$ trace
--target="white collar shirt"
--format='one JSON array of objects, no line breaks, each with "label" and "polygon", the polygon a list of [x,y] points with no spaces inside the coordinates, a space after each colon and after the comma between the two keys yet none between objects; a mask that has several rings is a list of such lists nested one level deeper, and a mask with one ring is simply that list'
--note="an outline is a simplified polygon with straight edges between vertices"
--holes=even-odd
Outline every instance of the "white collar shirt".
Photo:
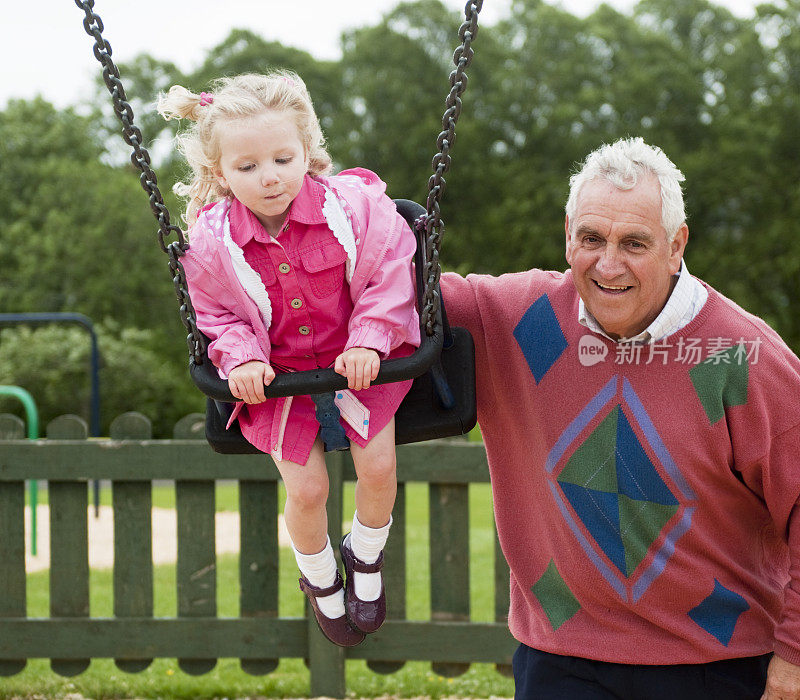
[{"label": "white collar shirt", "polygon": [[[708,298],[708,291],[699,281],[689,273],[686,263],[682,260],[677,282],[663,309],[648,327],[634,337],[622,338],[614,342],[628,342],[651,343],[662,339],[680,330],[693,320],[700,311]],[[579,298],[578,321],[590,330],[612,340],[586,308],[583,300]]]}]

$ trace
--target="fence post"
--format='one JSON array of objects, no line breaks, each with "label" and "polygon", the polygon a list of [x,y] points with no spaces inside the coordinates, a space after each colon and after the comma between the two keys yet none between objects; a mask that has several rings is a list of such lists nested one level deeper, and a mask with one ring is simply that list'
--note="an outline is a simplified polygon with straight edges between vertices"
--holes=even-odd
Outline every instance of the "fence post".
[{"label": "fence post", "polygon": [[[257,617],[274,619],[278,617],[279,585],[278,502],[278,490],[277,481],[243,481],[239,481],[240,545],[239,573],[240,583],[240,613],[242,617]],[[242,670],[253,675],[262,675],[272,672],[278,665],[279,659],[241,659]],[[271,466],[264,457],[264,470]]]},{"label": "fence post", "polygon": [[190,439],[205,440],[205,413],[190,413],[178,420],[173,429],[173,439]]},{"label": "fence post", "polygon": [[12,414],[6,414],[0,414],[0,440],[17,440],[25,438],[25,423],[18,417]]},{"label": "fence post", "polygon": [[[446,484],[432,483],[429,488],[430,516],[429,534],[430,540],[430,578],[432,619],[446,621],[468,621],[470,608],[469,591],[470,578],[469,567],[469,529],[468,484]],[[461,675],[469,669],[469,664],[433,662],[432,668],[435,673],[449,677]]]},{"label": "fence post", "polygon": [[[208,616],[215,617],[217,613],[216,598],[215,486],[215,481],[179,481],[175,483],[176,497],[178,547],[178,559],[176,567],[178,606],[178,617]],[[184,417],[175,424],[173,434],[176,439],[204,438],[204,414],[193,413]],[[194,675],[201,675],[213,669],[217,659],[179,659],[179,666],[184,672]]]},{"label": "fence post", "polygon": [[[153,616],[152,510],[151,482],[117,480],[112,483],[114,530],[114,555],[113,586],[114,614],[116,618]],[[119,416],[111,423],[109,432],[111,440],[148,440],[153,436],[150,420],[140,413],[130,412]],[[129,674],[143,671],[152,663],[152,659],[115,659],[116,666]]]},{"label": "fence post", "polygon": [[[0,482],[0,563],[0,617],[26,617],[26,585],[25,562],[24,519],[24,481]],[[25,427],[23,421],[16,416],[8,414],[0,414],[0,440],[24,439]],[[0,660],[0,676],[10,676],[22,671],[27,663],[25,659]]]},{"label": "fence post", "polygon": [[[89,617],[89,574],[88,551],[88,500],[87,483],[83,481],[65,481],[51,480],[48,485],[50,510],[50,617]],[[76,415],[63,415],[50,422],[46,432],[48,439],[59,440],[86,440],[88,431],[86,423]],[[52,670],[62,676],[77,675],[88,668],[91,659],[60,660],[51,659]]]},{"label": "fence post", "polygon": [[[176,498],[178,546],[176,571],[177,581],[178,617],[217,617],[216,592],[215,502],[215,481],[176,481]],[[201,675],[213,669],[217,659],[204,658],[200,659],[179,659],[179,666],[185,672],[192,675]]]}]

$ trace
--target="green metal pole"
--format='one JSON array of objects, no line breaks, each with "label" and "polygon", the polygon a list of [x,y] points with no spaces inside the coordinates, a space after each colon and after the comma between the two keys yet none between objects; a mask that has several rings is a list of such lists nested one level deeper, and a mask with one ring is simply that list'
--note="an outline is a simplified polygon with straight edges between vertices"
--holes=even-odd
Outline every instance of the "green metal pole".
[{"label": "green metal pole", "polygon": [[[26,413],[28,429],[28,439],[34,440],[39,438],[39,420],[37,406],[31,394],[21,387],[9,385],[0,385],[0,395],[16,397],[22,403]],[[37,551],[37,516],[38,480],[32,479],[29,484],[31,515],[30,521],[31,531],[31,554],[36,557]]]}]

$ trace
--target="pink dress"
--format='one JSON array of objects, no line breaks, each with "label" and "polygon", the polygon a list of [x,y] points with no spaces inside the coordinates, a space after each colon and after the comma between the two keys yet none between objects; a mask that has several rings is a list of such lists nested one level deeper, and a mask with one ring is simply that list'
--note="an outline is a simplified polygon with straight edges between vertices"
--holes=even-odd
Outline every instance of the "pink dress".
[{"label": "pink dress", "polygon": [[[305,184],[292,204],[284,227],[274,239],[269,235],[252,212],[235,199],[231,204],[229,215],[231,239],[243,252],[245,261],[260,276],[268,293],[271,306],[271,320],[268,330],[271,349],[269,360],[276,373],[331,367],[339,353],[350,347],[372,347],[384,358],[410,355],[418,344],[418,335],[405,333],[392,325],[382,311],[371,317],[368,303],[370,294],[380,296],[388,281],[393,294],[403,291],[406,298],[396,300],[404,319],[416,318],[411,260],[416,245],[409,229],[395,250],[389,251],[364,294],[365,304],[356,311],[346,279],[347,252],[331,230],[323,212],[325,189],[320,182],[306,176]],[[319,430],[314,404],[308,395],[270,399],[260,404],[244,405],[238,415],[243,436],[256,447],[278,459],[305,465]],[[349,440],[362,447],[390,421],[411,385],[411,380],[374,386],[353,393],[369,411],[368,430],[366,440],[342,419]]]}]

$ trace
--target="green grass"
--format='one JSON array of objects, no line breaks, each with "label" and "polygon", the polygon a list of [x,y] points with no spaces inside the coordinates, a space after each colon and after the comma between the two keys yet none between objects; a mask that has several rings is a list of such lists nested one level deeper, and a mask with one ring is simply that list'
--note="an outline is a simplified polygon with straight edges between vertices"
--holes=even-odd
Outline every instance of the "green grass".
[{"label": "green grass", "polygon": [[[211,673],[196,677],[182,673],[174,659],[158,659],[143,673],[128,674],[118,669],[110,659],[94,659],[86,672],[68,679],[51,672],[48,660],[31,660],[20,674],[0,679],[0,698],[65,698],[76,694],[91,698],[182,698],[303,697],[309,694],[309,671],[300,659],[283,659],[273,673],[258,678],[242,672],[237,659],[221,659]],[[474,664],[461,676],[446,679],[433,673],[430,662],[409,662],[400,670],[387,676],[373,672],[364,661],[347,661],[346,670],[348,697],[372,697],[390,695],[401,697],[484,697],[513,695],[513,682],[488,664]],[[493,613],[493,535],[490,490],[485,483],[470,486],[470,575],[472,620],[491,621]],[[427,485],[411,483],[407,488],[407,561],[415,563],[407,569],[407,614],[409,619],[430,619]],[[297,586],[296,565],[289,549],[281,548],[279,613],[283,617],[302,616],[303,597]],[[238,616],[238,556],[226,555],[218,559],[218,614],[222,617]],[[173,617],[177,613],[175,566],[171,565],[154,568],[154,607],[156,617]],[[90,580],[90,605],[92,617],[113,616],[112,571],[92,570]],[[49,608],[48,571],[28,575],[28,616],[47,617]],[[217,510],[237,511],[238,489],[234,482],[217,482]],[[174,487],[166,484],[153,487],[153,506],[174,508]],[[352,514],[354,506],[352,484],[345,489],[344,514]],[[111,504],[110,488],[101,489],[101,504]],[[47,503],[46,489],[39,491],[39,503]]]}]

